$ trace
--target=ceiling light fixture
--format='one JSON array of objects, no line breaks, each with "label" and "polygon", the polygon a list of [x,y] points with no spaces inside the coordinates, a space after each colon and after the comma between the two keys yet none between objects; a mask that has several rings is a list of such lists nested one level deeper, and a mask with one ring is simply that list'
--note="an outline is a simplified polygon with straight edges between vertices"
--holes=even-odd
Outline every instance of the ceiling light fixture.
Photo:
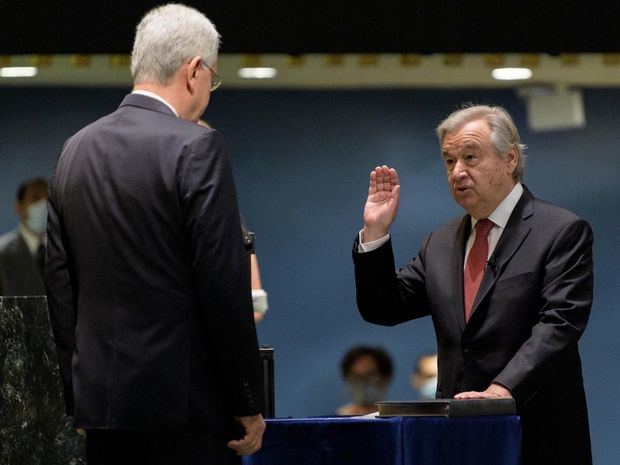
[{"label": "ceiling light fixture", "polygon": [[35,77],[38,73],[38,67],[2,67],[0,70],[0,77]]},{"label": "ceiling light fixture", "polygon": [[250,79],[267,79],[274,78],[277,74],[276,68],[270,67],[246,67],[239,69],[238,74],[241,78]]},{"label": "ceiling light fixture", "polygon": [[532,71],[528,68],[497,68],[492,70],[492,77],[497,80],[524,80],[532,78]]}]

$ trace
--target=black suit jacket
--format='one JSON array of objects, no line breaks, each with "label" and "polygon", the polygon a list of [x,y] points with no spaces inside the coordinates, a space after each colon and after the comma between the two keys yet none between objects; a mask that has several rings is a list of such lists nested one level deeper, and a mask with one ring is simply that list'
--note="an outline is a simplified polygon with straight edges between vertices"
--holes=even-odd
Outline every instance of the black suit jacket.
[{"label": "black suit jacket", "polygon": [[45,288],[43,277],[35,259],[28,248],[19,230],[14,230],[0,237],[0,296],[22,296],[45,295]]},{"label": "black suit jacket", "polygon": [[66,141],[50,183],[46,279],[52,324],[56,339],[69,413],[75,416],[76,425],[88,428],[136,429],[198,427],[220,432],[232,427],[233,417],[257,414],[263,410],[259,353],[252,311],[248,259],[243,246],[235,188],[223,141],[219,133],[178,118],[162,103],[149,97],[133,94],[126,97],[117,111],[91,124]]},{"label": "black suit jacket", "polygon": [[508,388],[515,398],[522,418],[524,463],[591,464],[588,421],[577,341],[585,329],[592,301],[592,233],[588,224],[570,212],[535,198],[525,189],[489,261],[468,322],[464,320],[463,275],[465,246],[471,227],[468,215],[435,231],[425,240],[417,257],[395,274],[394,259],[390,243],[370,253],[357,253],[357,243],[353,246],[358,305],[363,318],[375,324],[392,325],[427,315],[432,317],[437,337],[439,374],[437,397],[449,398],[460,392],[472,390],[483,391],[494,381]]}]

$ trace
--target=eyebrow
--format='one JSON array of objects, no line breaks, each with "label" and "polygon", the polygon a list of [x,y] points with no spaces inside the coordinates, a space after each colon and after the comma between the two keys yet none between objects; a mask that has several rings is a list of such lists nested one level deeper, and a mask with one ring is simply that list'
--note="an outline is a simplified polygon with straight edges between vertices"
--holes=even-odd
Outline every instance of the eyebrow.
[{"label": "eyebrow", "polygon": [[[468,150],[466,149],[476,148],[480,148],[481,146],[479,143],[475,142],[468,142],[458,147],[457,151]],[[452,156],[446,150],[442,150],[442,155],[445,159],[446,156]]]}]

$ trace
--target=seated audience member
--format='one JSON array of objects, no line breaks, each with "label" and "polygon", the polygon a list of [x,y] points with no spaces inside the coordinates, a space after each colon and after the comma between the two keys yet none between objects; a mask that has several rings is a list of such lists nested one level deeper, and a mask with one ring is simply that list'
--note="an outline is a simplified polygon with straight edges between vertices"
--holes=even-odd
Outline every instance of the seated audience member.
[{"label": "seated audience member", "polygon": [[48,182],[42,178],[34,178],[22,182],[18,188],[14,207],[20,221],[17,229],[0,236],[0,296],[14,296],[45,295],[45,288],[43,277],[43,271],[45,256],[45,239],[47,215],[46,201],[48,189]]},{"label": "seated audience member", "polygon": [[437,353],[433,354],[427,354],[422,356],[416,361],[413,372],[410,377],[410,382],[412,386],[418,393],[418,399],[422,400],[429,399],[434,399],[436,394],[438,374],[437,359]]},{"label": "seated audience member", "polygon": [[341,371],[351,398],[352,402],[339,408],[337,412],[340,415],[365,415],[377,411],[375,403],[384,399],[393,374],[393,366],[389,355],[383,349],[365,346],[356,346],[349,350],[345,355],[341,363]]}]

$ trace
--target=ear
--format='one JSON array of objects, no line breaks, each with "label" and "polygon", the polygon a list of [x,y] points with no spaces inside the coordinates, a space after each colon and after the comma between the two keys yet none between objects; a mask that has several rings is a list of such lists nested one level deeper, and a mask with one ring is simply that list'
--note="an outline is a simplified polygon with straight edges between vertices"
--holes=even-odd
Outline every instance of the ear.
[{"label": "ear", "polygon": [[507,154],[506,159],[508,163],[508,167],[509,173],[511,176],[513,174],[516,168],[519,156],[517,151],[515,147],[514,146],[509,149],[509,150]]},{"label": "ear", "polygon": [[203,61],[202,57],[198,56],[191,59],[187,65],[185,71],[186,85],[188,90],[192,95],[196,92],[196,88],[197,84],[198,74],[202,65]]}]

